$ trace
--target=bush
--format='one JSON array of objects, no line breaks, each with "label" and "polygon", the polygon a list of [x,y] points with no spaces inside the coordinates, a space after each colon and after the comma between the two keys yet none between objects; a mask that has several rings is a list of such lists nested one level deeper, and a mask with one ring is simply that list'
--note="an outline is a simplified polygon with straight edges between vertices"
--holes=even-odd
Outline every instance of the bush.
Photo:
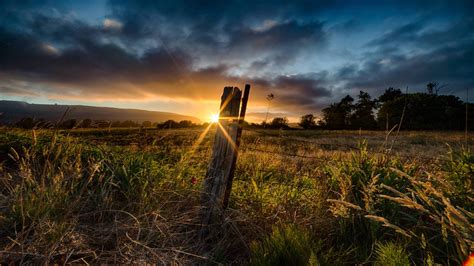
[{"label": "bush", "polygon": [[288,119],[285,117],[276,117],[271,121],[270,126],[271,128],[280,129],[285,129],[289,128],[288,122],[289,123]]}]

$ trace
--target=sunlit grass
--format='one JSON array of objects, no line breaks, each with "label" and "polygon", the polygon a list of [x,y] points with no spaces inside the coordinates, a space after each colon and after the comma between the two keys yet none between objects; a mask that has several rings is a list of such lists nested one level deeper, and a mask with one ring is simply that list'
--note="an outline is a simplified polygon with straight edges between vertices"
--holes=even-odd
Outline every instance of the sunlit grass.
[{"label": "sunlit grass", "polygon": [[[239,264],[271,262],[281,257],[291,261],[305,261],[312,265],[380,263],[400,253],[398,249],[381,250],[380,242],[403,248],[412,263],[421,264],[428,262],[456,265],[462,262],[472,243],[472,192],[471,183],[474,166],[471,154],[457,146],[458,136],[454,134],[438,140],[429,132],[405,134],[396,147],[397,153],[408,149],[406,155],[415,155],[415,160],[397,156],[385,157],[372,152],[378,151],[384,136],[376,132],[350,132],[266,131],[267,135],[252,131],[244,131],[228,210],[224,214],[224,223],[218,227],[210,249],[203,251],[205,245],[198,240],[201,183],[208,167],[214,135],[219,126],[209,126],[204,129],[148,130],[65,131],[56,137],[57,141],[51,144],[52,131],[0,131],[0,262],[34,263],[51,262],[139,263],[144,261],[165,264]],[[415,151],[445,160],[427,162],[416,159]],[[423,136],[430,140],[408,144]],[[311,158],[290,157],[284,154],[304,155]],[[362,139],[369,139],[367,145],[358,145]],[[291,138],[302,138],[307,142],[299,142]],[[451,150],[443,142],[450,142]]]}]

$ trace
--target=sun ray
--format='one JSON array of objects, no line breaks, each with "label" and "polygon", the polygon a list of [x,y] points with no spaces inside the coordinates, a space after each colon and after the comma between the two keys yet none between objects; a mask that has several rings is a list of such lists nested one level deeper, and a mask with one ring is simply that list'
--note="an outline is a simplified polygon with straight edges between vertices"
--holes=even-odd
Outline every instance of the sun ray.
[{"label": "sun ray", "polygon": [[[209,124],[194,143],[189,150],[182,155],[178,163],[178,165],[180,165],[185,164],[189,157],[193,155],[196,150],[202,142],[209,131],[212,125],[213,124]],[[182,174],[183,170],[183,167],[178,167],[176,168],[180,169],[177,175],[180,178]]]},{"label": "sun ray", "polygon": [[221,123],[217,123],[217,124],[221,130],[224,136],[229,142],[230,143],[233,150],[237,149],[236,148],[235,142],[232,139],[229,135],[225,128],[223,127]]},{"label": "sun ray", "polygon": [[213,124],[209,124],[205,129],[200,135],[199,137],[194,144],[193,144],[190,152],[194,152],[196,148],[200,145],[209,131],[212,125]]}]

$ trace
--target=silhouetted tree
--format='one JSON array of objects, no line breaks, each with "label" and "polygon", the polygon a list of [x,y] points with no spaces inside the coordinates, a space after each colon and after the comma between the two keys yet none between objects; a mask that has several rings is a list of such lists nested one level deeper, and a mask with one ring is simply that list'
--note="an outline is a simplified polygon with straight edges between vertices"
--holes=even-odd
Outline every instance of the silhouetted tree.
[{"label": "silhouetted tree", "polygon": [[389,130],[400,122],[404,106],[405,101],[404,95],[400,89],[396,89],[389,87],[378,99],[379,104],[380,102],[380,107],[377,114],[377,121],[379,128],[385,128]]},{"label": "silhouetted tree", "polygon": [[287,118],[285,117],[276,117],[271,121],[270,126],[273,128],[281,128],[286,129],[284,128],[289,128],[288,124],[289,122]]},{"label": "silhouetted tree", "polygon": [[193,125],[192,121],[188,120],[183,120],[179,122],[179,127],[185,128],[190,127],[194,126]]},{"label": "silhouetted tree", "polygon": [[158,125],[159,128],[163,128],[163,129],[167,128],[168,129],[175,128],[179,128],[179,123],[173,120],[168,120],[163,123]]},{"label": "silhouetted tree", "polygon": [[457,128],[462,129],[464,114],[463,110],[464,110],[462,101],[460,101],[458,97],[451,95],[437,95],[422,93],[407,94],[406,120],[403,122],[406,129],[422,129],[426,130],[437,129],[452,129]]},{"label": "silhouetted tree", "polygon": [[251,128],[262,128],[263,126],[263,121],[262,123],[258,124],[260,123],[250,123],[249,126]]},{"label": "silhouetted tree", "polygon": [[315,127],[316,126],[315,117],[313,114],[307,114],[303,116],[302,116],[300,120],[299,125],[300,126],[305,129],[310,129]]},{"label": "silhouetted tree", "polygon": [[465,107],[463,103],[458,97],[451,95],[437,95],[437,93],[420,93],[402,94],[398,96],[387,99],[383,95],[379,98],[381,105],[378,114],[378,123],[380,127],[387,124],[390,128],[400,123],[403,110],[405,106],[405,113],[402,125],[402,129],[420,130],[440,130],[455,129],[459,130],[463,129],[465,123],[464,121],[465,117],[464,113]]},{"label": "silhouetted tree", "polygon": [[431,82],[427,84],[426,87],[428,94],[435,94],[435,90],[437,86],[437,83]]},{"label": "silhouetted tree", "polygon": [[400,89],[395,89],[391,87],[389,87],[380,97],[379,95],[378,101],[381,103],[392,101],[396,98],[401,97],[403,94]]},{"label": "silhouetted tree", "polygon": [[[465,126],[465,104],[457,97],[453,95],[438,95],[437,92],[441,87],[434,83],[427,84],[427,93],[402,93],[399,89],[389,88],[376,100],[372,99],[368,93],[361,91],[358,97],[357,103],[353,105],[353,99],[349,96],[344,97],[339,103],[334,103],[322,110],[323,116],[322,125],[329,129],[338,129],[359,128],[370,129],[377,128],[377,124],[380,129],[388,128],[390,129],[401,122],[403,110],[405,110],[402,123],[401,129],[416,130],[463,130]],[[470,130],[474,128],[474,116],[468,116],[468,124]],[[377,119],[377,123],[375,121],[373,112],[378,106]]]},{"label": "silhouetted tree", "polygon": [[151,121],[143,121],[142,123],[142,127],[150,127],[152,125]]},{"label": "silhouetted tree", "polygon": [[367,92],[361,91],[358,96],[358,101],[355,105],[353,114],[351,116],[351,125],[353,128],[370,129],[375,129],[377,125],[373,112],[377,105],[377,101],[372,99],[370,95]]},{"label": "silhouetted tree", "polygon": [[323,116],[323,125],[330,129],[344,129],[349,128],[350,124],[350,118],[354,107],[353,103],[354,99],[351,96],[347,95],[338,103],[334,103],[327,107],[322,110]]}]

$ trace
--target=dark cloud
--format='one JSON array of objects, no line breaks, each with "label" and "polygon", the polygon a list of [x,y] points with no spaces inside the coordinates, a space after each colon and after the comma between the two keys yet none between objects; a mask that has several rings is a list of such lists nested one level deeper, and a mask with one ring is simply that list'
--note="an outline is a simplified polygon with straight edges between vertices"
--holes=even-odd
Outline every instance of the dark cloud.
[{"label": "dark cloud", "polygon": [[331,96],[331,92],[325,88],[321,85],[322,81],[314,78],[301,75],[294,75],[292,76],[282,76],[278,77],[275,81],[275,87],[283,92],[288,91],[293,94],[301,94],[309,98],[318,97],[326,97]]},{"label": "dark cloud", "polygon": [[[224,3],[213,1],[204,1],[164,3],[145,2],[135,3],[111,1],[115,15],[125,21],[147,20],[138,25],[146,25],[151,21],[160,21],[164,23],[168,20],[189,27],[190,31],[186,38],[193,48],[212,60],[220,60],[225,63],[222,57],[228,60],[235,58],[244,59],[236,64],[242,64],[246,58],[251,60],[246,73],[267,73],[263,70],[274,69],[291,63],[303,52],[320,53],[328,43],[330,30],[348,34],[361,29],[364,17],[350,18],[338,23],[329,28],[320,20],[313,18],[326,10],[354,10],[366,8],[383,12],[390,10],[397,12],[407,11],[420,15],[413,21],[409,21],[397,28],[392,29],[368,42],[369,50],[366,50],[364,58],[358,64],[350,63],[336,70],[332,80],[324,79],[317,81],[326,85],[321,88],[327,88],[329,83],[346,83],[345,88],[357,90],[361,88],[371,89],[402,84],[422,84],[434,79],[441,79],[451,82],[455,80],[459,84],[469,84],[469,79],[441,66],[433,66],[434,62],[430,56],[435,56],[445,48],[449,50],[447,44],[453,45],[472,36],[472,15],[467,11],[473,4],[468,1],[453,2],[416,0],[402,3],[398,1],[361,1],[356,4],[345,1],[321,1],[317,3],[309,1],[282,2],[278,1],[252,3],[251,10],[248,5],[239,1],[232,1]],[[446,17],[446,10],[452,14],[461,14],[460,21],[443,26],[429,27],[430,15],[437,17]],[[304,92],[311,96],[313,91],[317,94],[328,90],[320,90],[312,84],[305,84],[304,88],[310,88]],[[314,105],[312,99],[294,100],[302,105]],[[291,84],[293,95],[301,94],[297,83]],[[276,90],[286,95],[283,81]],[[274,85],[276,80],[283,78],[274,76],[266,79]],[[424,53],[409,51],[417,48],[427,49]],[[293,97],[299,99],[299,96],[288,96],[288,103]],[[416,70],[403,69],[416,66]],[[178,32],[176,39],[180,38],[182,32]],[[229,66],[236,61],[229,61]],[[329,94],[323,97],[331,98]]]},{"label": "dark cloud", "polygon": [[357,73],[358,68],[357,65],[353,64],[348,64],[338,69],[336,76],[338,79],[342,79],[344,80],[353,78]]},{"label": "dark cloud", "polygon": [[385,34],[369,42],[367,45],[381,49],[385,49],[402,45],[415,45],[424,48],[437,47],[451,43],[455,43],[469,39],[474,38],[474,31],[472,30],[474,26],[474,17],[462,17],[462,19],[446,26],[439,26],[435,28],[429,28],[428,22],[419,20],[419,21],[409,23],[396,28]]},{"label": "dark cloud", "polygon": [[270,89],[276,96],[275,102],[279,104],[279,106],[289,108],[294,108],[301,111],[306,110],[317,110],[321,108],[320,99],[328,99],[333,93],[324,85],[324,78],[315,77],[310,75],[309,76],[301,75],[294,75],[292,76],[279,76],[273,80],[272,80]]},{"label": "dark cloud", "polygon": [[432,11],[469,13],[470,8],[474,7],[473,2],[469,0],[459,1],[433,0],[414,0],[410,1],[388,0],[384,1],[374,0],[351,1],[341,0],[322,0],[318,1],[308,0],[295,0],[253,1],[249,2],[237,0],[220,1],[216,0],[205,0],[189,1],[185,0],[165,1],[159,1],[147,0],[143,1],[111,0],[109,4],[113,10],[113,14],[127,20],[131,17],[140,16],[146,19],[159,16],[169,18],[181,23],[192,23],[212,25],[213,27],[222,23],[249,23],[277,18],[283,19],[315,17],[325,11],[355,11],[363,9],[372,10],[398,11],[402,12],[409,11],[418,13]]},{"label": "dark cloud", "polygon": [[472,62],[474,59],[474,40],[470,40],[456,45],[448,46],[436,49],[432,51],[411,56],[391,56],[384,58],[374,58],[366,62],[363,68],[357,71],[357,74],[350,78],[347,85],[349,88],[362,89],[377,89],[381,91],[386,88],[392,86],[401,87],[410,86],[416,90],[422,88],[427,83],[431,81],[436,81],[447,85],[455,91],[463,90],[467,87],[471,87],[474,83],[474,66]]},{"label": "dark cloud", "polygon": [[404,87],[408,86],[413,90],[423,90],[426,84],[433,81],[445,84],[450,88],[450,92],[464,91],[466,87],[472,87],[474,83],[474,67],[471,62],[474,58],[474,33],[472,29],[474,25],[474,17],[463,17],[459,20],[443,26],[433,27],[426,21],[419,20],[400,26],[369,42],[368,46],[375,49],[366,53],[363,62],[358,66],[353,64],[344,66],[337,71],[334,78],[346,81],[345,87],[356,92],[362,88],[378,94],[388,87]]},{"label": "dark cloud", "polygon": [[[458,90],[474,84],[472,61],[474,57],[474,18],[469,8],[474,8],[472,1],[415,0],[408,2],[371,0],[352,2],[339,0],[309,1],[263,1],[245,2],[237,0],[225,1],[109,1],[104,14],[97,21],[74,13],[67,7],[80,4],[76,1],[7,1],[0,2],[0,78],[30,83],[36,86],[12,86],[0,80],[0,95],[30,95],[53,94],[71,97],[132,98],[155,96],[203,99],[226,85],[251,83],[254,89],[252,95],[261,106],[265,106],[265,96],[269,93],[276,94],[275,103],[281,113],[286,109],[289,113],[316,111],[343,94],[363,89],[376,93],[390,86],[422,86],[431,80],[452,86]],[[374,14],[387,14],[387,20],[394,19],[398,26],[381,31],[370,32],[382,19],[362,16],[361,10],[370,11]],[[334,58],[334,64],[330,55],[344,54],[342,49],[346,49],[352,58]],[[408,13],[412,19],[401,20],[397,15]],[[358,47],[353,40],[366,44]],[[332,42],[337,34],[339,43]]]},{"label": "dark cloud", "polygon": [[416,22],[408,23],[385,34],[384,35],[369,42],[368,46],[377,46],[394,44],[398,44],[403,42],[412,41],[414,37],[418,37],[418,33],[423,29],[423,24],[418,21]]},{"label": "dark cloud", "polygon": [[169,47],[179,47],[191,53],[198,53],[208,61],[216,61],[233,63],[256,58],[270,60],[274,64],[286,63],[293,60],[299,52],[309,49],[319,49],[327,43],[327,33],[324,27],[324,23],[314,18],[306,20],[305,16],[316,13],[325,8],[332,1],[323,1],[319,4],[312,1],[299,1],[295,2],[281,1],[270,2],[262,1],[247,3],[240,1],[176,1],[172,2],[160,1],[143,1],[139,2],[121,1],[110,1],[113,16],[123,22],[122,34],[126,37],[135,39],[153,39]]},{"label": "dark cloud", "polygon": [[235,29],[229,33],[231,37],[226,47],[230,52],[239,55],[273,54],[278,58],[277,62],[282,63],[288,62],[296,53],[304,50],[309,47],[315,49],[323,47],[326,43],[327,38],[326,33],[323,28],[323,23],[318,21],[302,23],[293,20],[280,23],[275,22],[264,25],[262,29],[253,29],[248,27]]},{"label": "dark cloud", "polygon": [[147,19],[155,17],[163,17],[170,18],[179,23],[188,24],[203,24],[215,27],[224,23],[239,24],[278,18],[285,19],[313,15],[332,6],[340,5],[339,1],[331,1],[325,0],[316,2],[309,0],[286,1],[282,0],[268,1],[260,1],[246,2],[237,0],[223,1],[214,0],[194,1],[179,0],[171,2],[167,1],[122,1],[109,1],[113,14],[125,20],[136,20],[139,15]]},{"label": "dark cloud", "polygon": [[[97,81],[121,79],[132,81],[145,81],[151,78],[164,80],[175,77],[180,73],[177,72],[190,68],[192,61],[191,57],[182,51],[176,50],[167,50],[160,48],[152,48],[140,55],[133,54],[117,44],[112,42],[103,42],[96,36],[100,30],[80,23],[74,24],[68,22],[64,24],[54,25],[52,21],[46,23],[42,20],[35,34],[24,32],[13,32],[0,26],[0,71],[21,75],[41,80],[78,83],[93,83]],[[43,35],[42,39],[37,38],[38,34]]]},{"label": "dark cloud", "polygon": [[[5,75],[33,82],[44,82],[51,85],[60,84],[57,89],[62,91],[66,87],[74,88],[81,95],[106,95],[112,93],[122,95],[137,95],[137,90],[146,93],[168,96],[194,96],[207,93],[201,90],[196,91],[193,85],[200,88],[200,84],[214,84],[210,87],[218,88],[230,83],[239,84],[251,82],[256,90],[257,98],[264,99],[264,91],[272,91],[278,95],[278,102],[282,107],[298,105],[300,109],[315,107],[313,98],[330,96],[330,91],[325,88],[317,78],[299,75],[249,79],[228,74],[230,67],[224,64],[198,69],[193,68],[193,57],[185,51],[161,46],[150,48],[139,54],[132,53],[114,42],[103,41],[100,37],[109,36],[99,26],[95,27],[79,21],[48,18],[40,16],[30,21],[36,31],[15,32],[0,26],[0,43],[4,44],[0,52],[0,72]],[[264,35],[263,41],[278,41],[282,33],[298,25],[293,21],[269,32],[248,33],[247,37],[255,42],[259,40],[259,33]],[[135,84],[135,90],[132,85],[125,91],[117,91],[118,84],[125,82]],[[25,90],[15,90],[3,88],[2,93],[25,95]],[[308,32],[297,32],[295,36],[313,38]],[[68,91],[66,95],[74,92]]]}]

